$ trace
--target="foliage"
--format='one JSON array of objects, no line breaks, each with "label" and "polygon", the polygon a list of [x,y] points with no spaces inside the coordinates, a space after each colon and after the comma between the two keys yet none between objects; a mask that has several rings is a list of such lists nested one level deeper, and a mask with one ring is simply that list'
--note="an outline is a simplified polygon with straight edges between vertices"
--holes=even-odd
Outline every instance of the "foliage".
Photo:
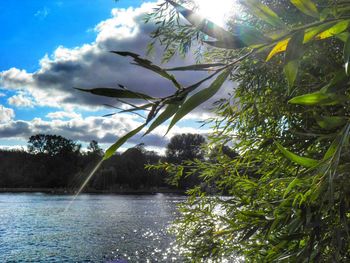
[{"label": "foliage", "polygon": [[[233,95],[217,103],[216,108],[218,116],[211,139],[212,147],[235,141],[235,149],[240,155],[230,159],[219,151],[216,158],[189,162],[173,171],[179,176],[186,167],[199,174],[204,181],[215,186],[223,193],[229,193],[228,198],[211,198],[197,188],[188,192],[193,196],[181,208],[181,214],[174,229],[187,257],[194,261],[206,259],[220,262],[224,258],[238,255],[251,262],[348,262],[350,258],[350,246],[349,229],[350,225],[349,140],[350,133],[349,112],[349,43],[350,5],[349,1],[275,0],[241,0],[242,9],[238,18],[233,18],[225,29],[196,14],[192,1],[167,1],[160,4],[149,18],[157,21],[158,27],[153,34],[154,40],[165,45],[166,51],[164,59],[168,61],[176,52],[185,53],[190,50],[193,42],[206,45],[203,49],[203,64],[185,66],[173,69],[164,69],[135,54],[127,52],[114,52],[120,55],[132,57],[137,65],[148,69],[168,79],[175,87],[174,95],[163,98],[139,98],[145,101],[141,106],[135,105],[130,111],[149,109],[146,121],[142,126],[120,139],[108,153],[108,157],[125,141],[151,123],[150,131],[172,117],[169,129],[185,115],[215,94],[227,78],[239,83]],[[208,70],[212,75],[184,88],[169,72],[178,70]],[[193,94],[205,81],[217,77],[207,88]]]}]

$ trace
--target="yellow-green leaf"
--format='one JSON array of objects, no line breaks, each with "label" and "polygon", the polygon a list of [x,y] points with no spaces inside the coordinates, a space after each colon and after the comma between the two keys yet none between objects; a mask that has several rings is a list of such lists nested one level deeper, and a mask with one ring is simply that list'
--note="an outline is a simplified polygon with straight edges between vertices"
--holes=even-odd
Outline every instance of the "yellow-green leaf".
[{"label": "yellow-green leaf", "polygon": [[316,38],[317,39],[324,39],[335,36],[336,35],[341,33],[346,30],[349,26],[349,20],[345,20],[337,23],[333,26],[317,35]]},{"label": "yellow-green leaf", "polygon": [[277,54],[286,50],[288,43],[290,40],[290,38],[288,38],[286,39],[281,41],[276,44],[267,57],[266,61],[268,61],[274,56]]},{"label": "yellow-green leaf", "polygon": [[284,148],[282,145],[277,142],[275,142],[278,148],[285,157],[286,157],[293,162],[294,162],[302,166],[309,168],[315,167],[319,162],[316,160],[311,158],[303,157],[297,155]]},{"label": "yellow-green leaf", "polygon": [[291,0],[292,4],[296,6],[299,10],[307,15],[317,18],[319,17],[319,13],[315,4],[310,0]]},{"label": "yellow-green leaf", "polygon": [[295,97],[288,101],[288,103],[295,104],[311,106],[319,105],[323,106],[332,105],[336,105],[340,103],[346,99],[336,94],[332,93],[314,92],[315,93],[311,93]]}]

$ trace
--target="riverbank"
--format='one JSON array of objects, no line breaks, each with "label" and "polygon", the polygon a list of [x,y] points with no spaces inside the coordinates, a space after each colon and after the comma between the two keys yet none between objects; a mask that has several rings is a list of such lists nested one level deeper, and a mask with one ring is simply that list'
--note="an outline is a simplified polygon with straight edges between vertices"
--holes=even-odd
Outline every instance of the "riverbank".
[{"label": "riverbank", "polygon": [[[186,191],[182,190],[163,188],[152,188],[150,189],[126,189],[108,190],[86,189],[81,193],[98,194],[111,194],[132,195],[150,195],[159,193],[170,194],[184,195]],[[77,189],[56,188],[0,188],[0,193],[35,193],[58,194],[63,194],[72,195],[77,193]]]}]

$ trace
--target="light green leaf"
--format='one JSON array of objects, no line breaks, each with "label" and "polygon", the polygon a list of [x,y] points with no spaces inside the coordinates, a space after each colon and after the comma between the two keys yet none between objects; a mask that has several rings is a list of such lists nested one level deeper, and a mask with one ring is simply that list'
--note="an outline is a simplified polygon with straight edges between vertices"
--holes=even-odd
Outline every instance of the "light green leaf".
[{"label": "light green leaf", "polygon": [[289,87],[293,86],[297,76],[299,64],[299,61],[302,56],[304,52],[303,49],[304,31],[298,31],[298,32],[294,34],[288,43],[287,50],[286,48],[285,61],[284,72],[287,78],[288,83]]},{"label": "light green leaf", "polygon": [[285,27],[285,24],[277,14],[267,6],[257,0],[240,0],[240,3],[248,8],[252,14],[266,22],[274,26],[279,27]]},{"label": "light green leaf", "polygon": [[295,97],[288,101],[288,103],[295,104],[311,106],[319,105],[322,106],[332,105],[336,105],[344,101],[346,99],[345,98],[333,93],[314,92],[314,93],[307,94]]},{"label": "light green leaf", "polygon": [[296,6],[299,10],[307,15],[317,18],[319,18],[319,13],[315,4],[310,0],[291,0],[292,4]]},{"label": "light green leaf", "polygon": [[118,148],[124,144],[128,139],[135,135],[143,129],[146,125],[145,123],[137,128],[131,131],[122,137],[117,140],[114,144],[107,149],[104,155],[103,160],[107,160],[109,158],[116,152]]},{"label": "light green leaf", "polygon": [[215,80],[209,87],[200,91],[192,96],[184,102],[184,103],[173,118],[170,124],[167,132],[181,119],[190,112],[198,106],[209,99],[216,94],[229,75],[232,69],[231,67],[229,68],[224,70]]},{"label": "light green leaf", "polygon": [[346,74],[349,75],[349,70],[350,54],[350,37],[349,35],[345,43],[344,48],[344,54],[345,70]]},{"label": "light green leaf", "polygon": [[82,91],[91,93],[95,95],[103,96],[108,97],[121,98],[140,99],[155,99],[145,94],[144,94],[123,89],[103,88],[84,89],[80,88],[74,88],[81,91]]},{"label": "light green leaf", "polygon": [[174,115],[178,110],[180,106],[180,104],[178,103],[176,104],[169,104],[166,108],[153,122],[150,126],[149,128],[143,136],[147,135],[148,134],[164,122]]},{"label": "light green leaf", "polygon": [[303,157],[297,155],[291,152],[286,149],[280,144],[277,142],[275,142],[278,148],[282,153],[284,155],[291,161],[308,168],[314,167],[314,166],[318,165],[319,162],[316,160],[311,158]]}]

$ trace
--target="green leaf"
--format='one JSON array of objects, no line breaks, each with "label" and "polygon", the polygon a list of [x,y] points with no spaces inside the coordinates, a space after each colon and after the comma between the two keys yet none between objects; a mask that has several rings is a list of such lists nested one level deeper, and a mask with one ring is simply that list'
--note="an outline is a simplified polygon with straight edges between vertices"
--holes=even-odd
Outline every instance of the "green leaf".
[{"label": "green leaf", "polygon": [[334,155],[338,148],[342,137],[341,135],[338,135],[331,144],[327,150],[327,151],[324,156],[323,159],[324,160],[326,160],[330,158]]},{"label": "green leaf", "polygon": [[140,58],[140,55],[131,52],[123,51],[112,51],[110,52],[121,56],[129,56],[133,58],[136,63],[134,64],[150,70],[171,81],[177,89],[181,89],[182,88],[173,75],[167,73],[166,70],[163,69],[156,65],[155,65],[150,61],[146,59]]},{"label": "green leaf", "polygon": [[104,155],[103,160],[107,160],[109,158],[116,152],[118,148],[124,144],[128,139],[136,134],[142,130],[146,125],[145,123],[137,128],[131,131],[122,137],[117,140],[114,144],[107,149]]},{"label": "green leaf", "polygon": [[261,3],[260,1],[256,0],[240,0],[240,3],[248,8],[251,13],[262,20],[272,25],[272,26],[281,27],[285,27],[284,23],[276,13],[267,6]]},{"label": "green leaf", "polygon": [[214,67],[225,66],[225,64],[223,63],[211,63],[209,64],[196,64],[187,66],[171,68],[167,69],[164,70],[168,71],[206,71],[209,69]]},{"label": "green leaf", "polygon": [[292,182],[290,182],[286,189],[284,193],[283,198],[285,198],[290,192],[300,181],[297,177],[293,179]]},{"label": "green leaf", "polygon": [[288,83],[289,87],[293,86],[297,76],[299,64],[299,60],[300,60],[304,52],[303,49],[304,31],[298,31],[298,32],[294,34],[288,43],[288,45],[286,49],[284,71],[287,78]]},{"label": "green leaf", "polygon": [[292,4],[296,6],[299,10],[307,15],[317,18],[319,18],[319,13],[315,4],[310,0],[291,0]]},{"label": "green leaf", "polygon": [[239,40],[237,43],[237,40],[233,39],[227,39],[229,40],[221,41],[216,41],[218,40],[212,41],[203,41],[203,43],[204,43],[211,46],[218,48],[231,49],[236,49],[241,48],[247,46],[241,44]]},{"label": "green leaf", "polygon": [[314,92],[314,93],[307,94],[295,97],[288,101],[288,103],[295,104],[311,106],[317,106],[315,105],[323,106],[336,105],[344,101],[346,99],[345,98],[333,93]]},{"label": "green leaf", "polygon": [[349,77],[349,70],[350,54],[350,37],[349,35],[344,45],[344,53],[345,70],[346,73]]},{"label": "green leaf", "polygon": [[318,161],[314,159],[299,156],[291,152],[286,149],[280,144],[277,142],[275,142],[278,148],[282,153],[284,155],[291,161],[308,168],[314,167],[314,166],[318,165]]},{"label": "green leaf", "polygon": [[180,106],[179,102],[178,104],[169,104],[166,108],[153,122],[150,126],[149,128],[143,136],[144,136],[151,132],[152,131],[164,122],[173,116],[178,110]]},{"label": "green leaf", "polygon": [[319,117],[321,116],[316,116],[316,121],[318,125],[322,128],[327,129],[334,129],[339,127],[345,124],[347,120],[343,117],[335,116],[325,116]]},{"label": "green leaf", "polygon": [[287,47],[290,40],[290,38],[288,38],[283,40],[282,40],[278,42],[270,52],[266,59],[266,61],[269,61],[272,57],[281,52],[285,51]]},{"label": "green leaf", "polygon": [[223,84],[229,75],[232,69],[231,67],[223,71],[209,87],[200,91],[189,98],[188,98],[177,112],[175,116],[173,118],[170,124],[167,132],[181,119],[190,112],[198,106],[209,99],[217,93],[217,92]]},{"label": "green leaf", "polygon": [[123,89],[103,88],[83,89],[79,88],[75,88],[75,89],[86,92],[92,93],[92,94],[101,96],[119,98],[139,99],[155,99],[145,94],[144,94]]}]

